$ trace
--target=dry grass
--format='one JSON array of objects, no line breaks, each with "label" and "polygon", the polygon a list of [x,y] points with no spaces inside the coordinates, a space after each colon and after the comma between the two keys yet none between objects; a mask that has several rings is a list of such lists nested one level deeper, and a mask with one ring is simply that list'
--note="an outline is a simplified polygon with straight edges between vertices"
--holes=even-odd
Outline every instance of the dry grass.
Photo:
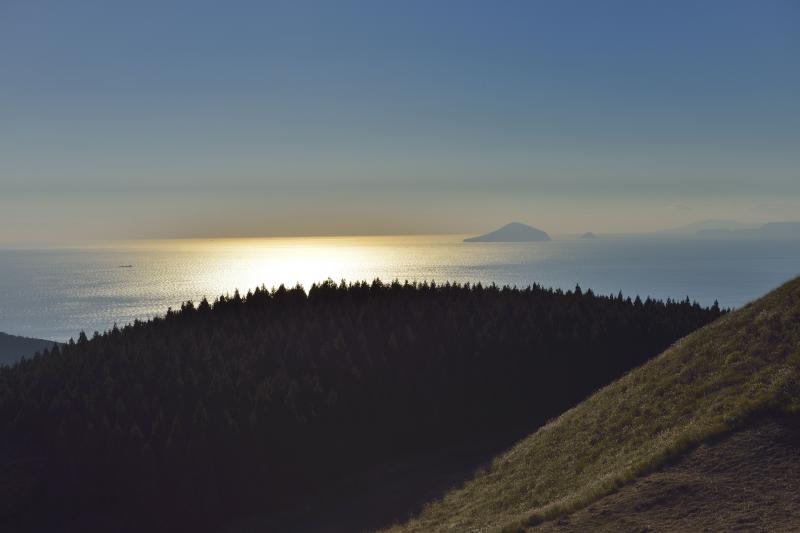
[{"label": "dry grass", "polygon": [[494,460],[488,470],[429,506],[411,522],[390,528],[391,532],[478,531],[513,531],[583,507],[711,437],[741,426],[750,416],[768,409],[798,412],[800,396],[800,277],[753,303],[684,338],[655,359],[613,383],[543,427]]},{"label": "dry grass", "polygon": [[770,416],[762,417],[719,439],[704,443],[672,462],[575,512],[527,529],[528,533],[638,532],[648,531],[671,532],[704,531],[797,532],[800,524],[800,492],[797,487],[800,476],[800,416]]}]

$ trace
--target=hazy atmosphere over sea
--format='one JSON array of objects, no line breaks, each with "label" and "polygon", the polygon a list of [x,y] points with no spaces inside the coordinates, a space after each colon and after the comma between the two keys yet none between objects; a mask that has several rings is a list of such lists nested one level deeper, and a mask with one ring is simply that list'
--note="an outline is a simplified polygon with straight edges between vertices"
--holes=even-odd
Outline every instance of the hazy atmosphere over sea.
[{"label": "hazy atmosphere over sea", "polygon": [[798,218],[800,188],[800,76],[797,2],[503,2],[500,6],[485,2],[248,2],[144,1],[125,4],[10,0],[0,7],[0,243],[68,243],[89,239],[446,233],[478,232],[516,219],[556,232],[656,230],[708,217],[763,222]]}]

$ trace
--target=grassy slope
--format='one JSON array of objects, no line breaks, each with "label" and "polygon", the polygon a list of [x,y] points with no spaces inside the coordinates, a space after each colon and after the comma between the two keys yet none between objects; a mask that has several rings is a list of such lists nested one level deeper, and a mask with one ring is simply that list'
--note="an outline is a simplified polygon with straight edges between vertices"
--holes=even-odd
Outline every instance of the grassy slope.
[{"label": "grassy slope", "polygon": [[494,460],[489,469],[426,508],[419,517],[391,531],[512,531],[581,507],[712,436],[742,426],[753,414],[769,409],[797,412],[800,403],[800,277],[683,339],[655,359],[603,389],[537,431]]},{"label": "grassy slope", "polygon": [[606,533],[656,531],[663,532],[724,532],[728,531],[797,532],[800,521],[800,492],[797,487],[800,475],[800,416],[763,416],[744,427],[697,446],[692,451],[577,511],[526,529],[526,533]]}]

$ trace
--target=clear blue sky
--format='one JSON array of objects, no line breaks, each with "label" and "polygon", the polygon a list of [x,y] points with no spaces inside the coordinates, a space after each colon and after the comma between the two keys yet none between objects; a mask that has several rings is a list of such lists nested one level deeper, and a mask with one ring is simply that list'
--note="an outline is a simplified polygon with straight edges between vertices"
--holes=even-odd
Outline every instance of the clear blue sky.
[{"label": "clear blue sky", "polygon": [[800,218],[800,168],[800,2],[756,1],[567,1],[225,2],[0,0],[0,242],[122,237],[474,231],[517,219],[554,232],[656,228],[711,217],[763,220]]}]

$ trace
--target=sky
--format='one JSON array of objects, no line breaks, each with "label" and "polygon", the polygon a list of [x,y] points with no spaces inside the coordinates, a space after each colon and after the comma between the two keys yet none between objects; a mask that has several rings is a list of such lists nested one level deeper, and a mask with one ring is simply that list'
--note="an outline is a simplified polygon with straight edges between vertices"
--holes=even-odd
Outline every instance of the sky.
[{"label": "sky", "polygon": [[652,230],[710,218],[751,222],[800,219],[800,3],[793,1],[459,1],[161,1],[153,2],[0,0],[0,243],[65,242],[90,239],[356,234],[465,233],[483,231],[516,219],[553,233]]}]

